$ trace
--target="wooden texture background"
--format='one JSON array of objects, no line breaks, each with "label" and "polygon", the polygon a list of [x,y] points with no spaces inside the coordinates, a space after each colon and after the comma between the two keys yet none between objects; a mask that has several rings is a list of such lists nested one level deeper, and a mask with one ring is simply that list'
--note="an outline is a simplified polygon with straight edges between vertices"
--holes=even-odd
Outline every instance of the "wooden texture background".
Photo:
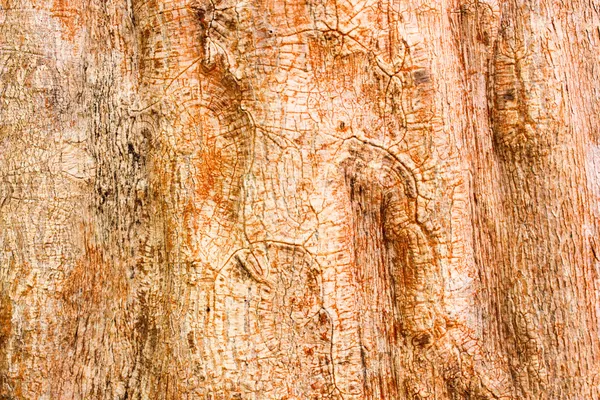
[{"label": "wooden texture background", "polygon": [[600,2],[588,0],[0,0],[0,400],[108,399],[388,400],[431,399],[600,399],[599,278],[598,219],[600,215]]}]

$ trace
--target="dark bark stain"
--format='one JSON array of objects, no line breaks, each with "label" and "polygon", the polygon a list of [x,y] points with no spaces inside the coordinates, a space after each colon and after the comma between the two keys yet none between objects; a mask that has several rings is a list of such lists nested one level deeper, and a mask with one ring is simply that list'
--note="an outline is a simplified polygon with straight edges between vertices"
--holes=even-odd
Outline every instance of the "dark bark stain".
[{"label": "dark bark stain", "polygon": [[424,69],[420,69],[413,72],[413,77],[414,81],[418,86],[418,84],[422,84],[429,83],[431,79],[428,70]]},{"label": "dark bark stain", "polygon": [[9,342],[12,332],[12,302],[6,291],[2,290],[0,292],[0,397],[4,399],[12,399],[12,396],[9,395],[7,391],[9,387],[8,369],[9,363],[7,351]]}]

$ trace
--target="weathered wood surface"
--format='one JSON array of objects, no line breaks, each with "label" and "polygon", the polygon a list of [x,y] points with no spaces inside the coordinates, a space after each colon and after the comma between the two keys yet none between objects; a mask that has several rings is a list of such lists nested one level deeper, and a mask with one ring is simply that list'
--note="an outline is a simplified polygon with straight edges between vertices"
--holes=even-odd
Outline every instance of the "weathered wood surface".
[{"label": "weathered wood surface", "polygon": [[600,5],[593,1],[507,0],[305,0],[0,0],[0,399],[599,399],[600,389],[598,204],[600,199],[599,90]]}]

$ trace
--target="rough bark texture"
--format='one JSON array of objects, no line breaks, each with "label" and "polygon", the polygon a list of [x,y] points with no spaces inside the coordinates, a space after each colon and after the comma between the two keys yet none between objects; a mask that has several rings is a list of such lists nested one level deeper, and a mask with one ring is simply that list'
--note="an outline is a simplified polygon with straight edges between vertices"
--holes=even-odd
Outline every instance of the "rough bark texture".
[{"label": "rough bark texture", "polygon": [[600,254],[598,234],[600,205],[600,5],[592,1],[513,0],[0,0],[0,399],[299,399],[600,399]]}]

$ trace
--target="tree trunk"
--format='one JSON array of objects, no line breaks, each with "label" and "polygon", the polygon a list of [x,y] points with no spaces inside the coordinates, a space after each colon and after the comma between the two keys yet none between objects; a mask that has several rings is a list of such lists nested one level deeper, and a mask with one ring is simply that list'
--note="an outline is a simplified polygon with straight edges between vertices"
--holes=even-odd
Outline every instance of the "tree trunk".
[{"label": "tree trunk", "polygon": [[384,0],[356,2],[337,0],[241,0],[0,0],[0,399],[579,399],[600,399],[600,251],[597,240],[600,214],[600,59],[600,6],[592,1],[508,0]]}]

